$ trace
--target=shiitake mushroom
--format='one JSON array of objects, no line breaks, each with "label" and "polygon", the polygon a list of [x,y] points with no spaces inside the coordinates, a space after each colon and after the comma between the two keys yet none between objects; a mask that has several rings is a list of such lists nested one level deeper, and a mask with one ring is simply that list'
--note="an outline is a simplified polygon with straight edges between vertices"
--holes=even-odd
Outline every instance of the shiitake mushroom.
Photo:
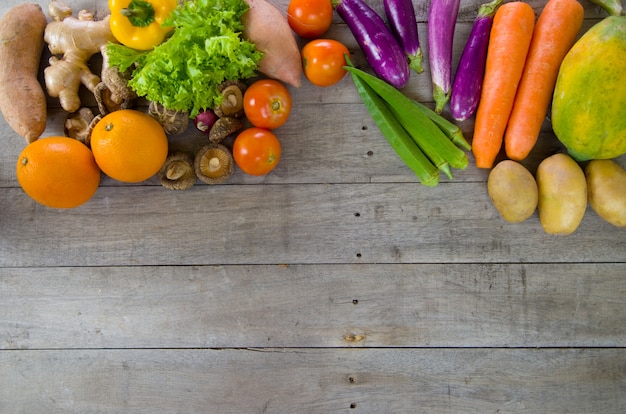
[{"label": "shiitake mushroom", "polygon": [[90,147],[90,142],[91,134],[96,124],[102,119],[103,115],[101,114],[94,115],[90,108],[84,107],[75,112],[70,114],[66,117],[64,125],[64,132],[66,136],[76,139],[84,144],[88,147]]},{"label": "shiitake mushroom", "polygon": [[231,151],[225,146],[221,144],[210,143],[199,150],[195,156],[194,165],[196,176],[202,181],[208,184],[217,184],[225,182],[234,172],[234,160]]},{"label": "shiitake mushroom", "polygon": [[227,117],[242,118],[244,115],[243,102],[243,98],[246,88],[245,83],[237,80],[226,80],[218,88],[222,95],[222,102],[214,108],[215,114],[219,117]]},{"label": "shiitake mushroom", "polygon": [[218,118],[212,126],[209,132],[209,141],[213,143],[219,143],[224,140],[228,136],[243,129],[244,124],[243,121],[237,118],[228,116],[223,116],[225,117]]},{"label": "shiitake mushroom", "polygon": [[83,107],[76,112],[68,114],[64,123],[64,132],[66,136],[76,139],[89,146],[89,138],[91,131],[90,125],[94,119],[94,115],[91,109]]},{"label": "shiitake mushroom", "polygon": [[186,153],[180,152],[169,154],[164,164],[158,173],[158,176],[161,184],[166,188],[174,190],[185,190],[191,188],[195,183],[197,179],[194,167],[194,160],[192,156]]}]

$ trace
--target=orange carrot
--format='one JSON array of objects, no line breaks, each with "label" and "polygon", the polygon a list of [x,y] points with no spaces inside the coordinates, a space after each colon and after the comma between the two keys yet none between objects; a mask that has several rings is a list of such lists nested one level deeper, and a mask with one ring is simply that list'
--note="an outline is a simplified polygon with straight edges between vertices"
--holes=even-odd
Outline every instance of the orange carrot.
[{"label": "orange carrot", "polygon": [[502,5],[495,14],[488,47],[484,77],[479,104],[476,115],[472,148],[477,168],[491,168],[502,146],[503,136],[512,108],[519,82],[521,78],[533,33],[535,18],[534,11],[527,3],[520,1],[513,1]]},{"label": "orange carrot", "polygon": [[506,153],[509,158],[520,161],[526,158],[536,143],[552,97],[560,65],[565,56],[574,43],[582,26],[584,14],[583,6],[576,0],[549,0],[538,18],[533,34],[525,66],[505,132],[504,139]]}]

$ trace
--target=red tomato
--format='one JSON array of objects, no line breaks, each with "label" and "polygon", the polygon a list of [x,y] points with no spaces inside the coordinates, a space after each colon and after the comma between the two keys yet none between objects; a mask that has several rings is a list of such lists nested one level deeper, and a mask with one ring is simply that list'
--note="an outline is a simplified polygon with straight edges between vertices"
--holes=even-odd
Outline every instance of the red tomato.
[{"label": "red tomato", "polygon": [[346,66],[345,55],[350,53],[346,46],[336,40],[328,39],[318,39],[312,41],[305,45],[301,52],[303,60],[304,73],[306,77],[312,84],[323,87],[332,85],[338,82],[344,77],[347,72],[342,66]]},{"label": "red tomato", "polygon": [[320,36],[328,30],[332,22],[333,14],[333,8],[330,0],[291,0],[288,6],[287,13],[288,22],[293,31],[300,36],[306,38],[315,38]]},{"label": "red tomato", "polygon": [[275,168],[279,162],[281,154],[281,145],[278,139],[274,133],[266,129],[255,127],[243,130],[235,139],[233,145],[233,157],[236,163],[241,170],[248,174],[258,176],[267,174]]},{"label": "red tomato", "polygon": [[290,93],[284,85],[278,81],[270,79],[263,79],[255,82],[247,88],[244,94],[244,111],[247,118],[255,127],[270,129],[274,129],[283,125],[287,120],[290,114],[292,106],[292,101]]}]

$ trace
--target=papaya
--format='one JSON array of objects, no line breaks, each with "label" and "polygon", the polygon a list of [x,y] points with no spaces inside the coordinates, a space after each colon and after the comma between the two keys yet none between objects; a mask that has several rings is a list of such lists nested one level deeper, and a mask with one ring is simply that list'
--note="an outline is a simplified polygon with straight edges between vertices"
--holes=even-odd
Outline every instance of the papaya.
[{"label": "papaya", "polygon": [[626,16],[609,16],[593,26],[575,43],[566,55],[559,69],[552,102],[552,125],[554,133],[575,160],[580,161],[595,159],[611,159],[626,153]]}]

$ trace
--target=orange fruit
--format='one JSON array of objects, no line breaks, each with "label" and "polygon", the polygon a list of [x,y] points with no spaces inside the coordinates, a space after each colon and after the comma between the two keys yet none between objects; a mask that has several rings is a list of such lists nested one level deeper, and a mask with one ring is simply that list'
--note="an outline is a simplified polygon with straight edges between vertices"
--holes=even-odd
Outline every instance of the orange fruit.
[{"label": "orange fruit", "polygon": [[40,139],[28,144],[18,157],[16,168],[17,179],[22,188],[29,196],[42,205],[54,208],[74,208],[88,201],[95,193],[99,185],[101,173],[92,153],[87,146],[73,138],[55,136]]},{"label": "orange fruit", "polygon": [[165,162],[168,154],[168,140],[162,125],[155,119],[145,113],[131,109],[125,109],[112,112],[103,117],[95,126],[91,134],[90,143],[97,164],[105,174],[116,180],[124,182],[138,182],[146,180],[156,174]]}]

